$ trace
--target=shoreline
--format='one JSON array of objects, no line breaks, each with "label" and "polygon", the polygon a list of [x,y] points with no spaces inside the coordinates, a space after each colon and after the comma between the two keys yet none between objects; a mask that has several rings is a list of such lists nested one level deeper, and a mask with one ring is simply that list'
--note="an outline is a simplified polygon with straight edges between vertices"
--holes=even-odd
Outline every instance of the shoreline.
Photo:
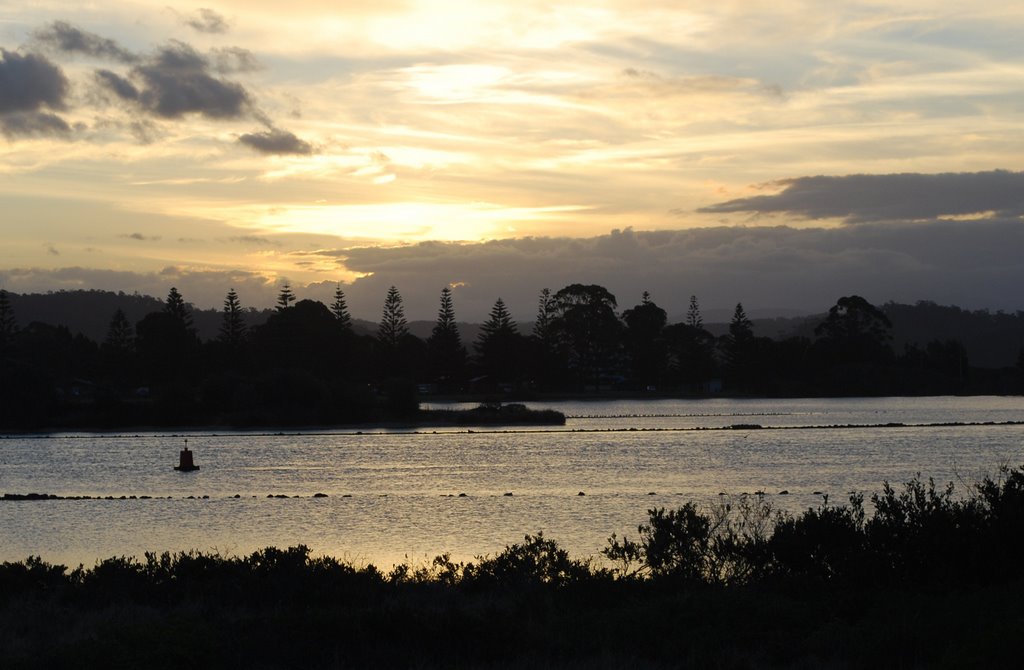
[{"label": "shoreline", "polygon": [[[662,433],[735,431],[792,431],[964,427],[995,427],[1024,425],[1024,420],[970,422],[966,421],[916,423],[894,422],[858,424],[821,424],[769,426],[758,424],[737,424],[701,427],[611,428],[530,428],[541,424],[525,424],[518,428],[513,424],[475,424],[387,422],[355,425],[291,427],[264,427],[242,428],[227,426],[142,426],[106,429],[96,428],[62,428],[47,430],[0,433],[0,439],[125,439],[145,437],[149,434],[160,434],[165,437],[246,437],[358,435],[363,436],[398,434],[425,435],[433,434],[420,429],[441,428],[460,428],[464,430],[448,430],[445,434],[504,433],[634,433],[639,432]],[[488,427],[494,430],[473,430],[481,427]]]}]

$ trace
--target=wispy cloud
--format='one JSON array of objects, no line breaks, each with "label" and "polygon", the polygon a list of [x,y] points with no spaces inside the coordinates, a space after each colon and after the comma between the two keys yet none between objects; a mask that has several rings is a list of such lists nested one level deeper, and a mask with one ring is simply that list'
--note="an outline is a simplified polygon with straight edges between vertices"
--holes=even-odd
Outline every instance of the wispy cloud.
[{"label": "wispy cloud", "polygon": [[[22,240],[18,255],[0,249],[0,266],[51,263],[39,240],[61,240],[62,261],[87,263],[69,242],[59,199],[103,202],[134,219],[88,218],[109,263],[221,269],[243,263],[313,283],[335,271],[356,277],[345,258],[292,252],[427,242],[464,243],[515,238],[600,240],[613,228],[659,231],[720,224],[780,225],[770,257],[814,258],[793,227],[857,227],[960,219],[963,226],[1017,220],[1024,141],[1020,128],[1020,87],[1024,62],[1018,43],[1024,20],[1010,5],[945,6],[923,0],[834,3],[826,13],[805,0],[775,2],[615,0],[555,4],[533,0],[458,3],[449,1],[349,3],[303,0],[285,6],[268,0],[223,0],[202,11],[52,0],[45,11],[34,6],[0,6],[3,35],[0,86],[0,196],[19,205],[5,208],[4,237]],[[281,247],[241,242],[168,246],[152,240],[113,240],[124,230],[152,231],[186,220],[189,228],[163,237],[224,241],[247,236],[290,240]],[[874,254],[877,264],[918,262],[902,250],[854,248],[830,262]],[[742,228],[727,245],[754,269],[760,261],[739,251],[769,244]],[[562,257],[563,267],[612,279],[619,265],[606,259],[606,270]],[[545,257],[555,253],[549,246],[526,247]],[[690,243],[710,244],[710,233]]]},{"label": "wispy cloud", "polygon": [[163,237],[158,235],[152,236],[148,236],[137,232],[132,233],[119,235],[119,237],[138,241],[159,241]]},{"label": "wispy cloud", "polygon": [[65,21],[55,21],[47,26],[37,30],[33,34],[34,40],[43,47],[64,53],[85,55],[90,57],[113,60],[128,63],[134,63],[139,59],[138,55],[133,53],[114,40],[81,29]]},{"label": "wispy cloud", "polygon": [[225,17],[213,10],[208,8],[200,8],[191,15],[184,19],[185,24],[197,31],[201,33],[214,34],[221,34],[226,33],[229,29],[229,24]]}]

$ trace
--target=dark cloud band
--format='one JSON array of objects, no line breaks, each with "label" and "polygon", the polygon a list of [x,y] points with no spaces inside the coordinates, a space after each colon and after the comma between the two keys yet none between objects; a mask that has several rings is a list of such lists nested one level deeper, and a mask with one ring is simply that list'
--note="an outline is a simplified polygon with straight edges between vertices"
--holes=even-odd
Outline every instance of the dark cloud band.
[{"label": "dark cloud band", "polygon": [[810,219],[840,218],[852,223],[879,221],[919,221],[951,216],[966,216],[992,212],[1002,217],[1024,216],[1024,172],[996,171],[971,173],[860,175],[803,177],[777,182],[785,188],[780,193],[732,200],[697,210],[704,213],[785,213]]}]

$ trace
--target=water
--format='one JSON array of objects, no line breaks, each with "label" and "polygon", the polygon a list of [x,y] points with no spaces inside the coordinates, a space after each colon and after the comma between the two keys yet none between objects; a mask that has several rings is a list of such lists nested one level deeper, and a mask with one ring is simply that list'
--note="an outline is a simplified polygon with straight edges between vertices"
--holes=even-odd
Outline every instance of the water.
[{"label": "water", "polygon": [[[32,554],[69,565],[90,564],[104,557],[192,549],[243,554],[268,545],[306,544],[316,552],[385,567],[404,560],[421,562],[445,551],[462,560],[498,551],[529,533],[544,532],[578,556],[597,555],[611,533],[633,535],[651,506],[677,506],[687,501],[710,505],[762,490],[774,506],[795,511],[820,504],[823,492],[842,502],[851,491],[877,492],[883,481],[902,482],[918,473],[965,488],[1004,465],[1024,465],[1024,425],[1006,425],[1024,420],[1024,397],[963,398],[560,402],[531,405],[558,408],[571,417],[564,428],[338,432],[311,434],[150,433],[138,435],[61,435],[0,438],[0,493],[47,493],[108,499],[0,502],[0,560],[20,560]],[[185,474],[172,469],[186,437],[202,470]]]}]

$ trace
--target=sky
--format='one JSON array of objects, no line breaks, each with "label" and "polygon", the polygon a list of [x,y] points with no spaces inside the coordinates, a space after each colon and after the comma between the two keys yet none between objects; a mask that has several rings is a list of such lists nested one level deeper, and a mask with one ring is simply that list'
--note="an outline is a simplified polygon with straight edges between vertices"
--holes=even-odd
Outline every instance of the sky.
[{"label": "sky", "polygon": [[646,292],[673,317],[684,313],[692,294],[708,309],[727,309],[741,301],[749,314],[821,313],[843,295],[860,294],[872,302],[929,300],[974,309],[1024,310],[1024,49],[1024,4],[1009,2],[730,0],[533,2],[229,0],[191,5],[149,0],[0,2],[0,287],[16,293],[91,288],[164,296],[172,285],[197,307],[219,307],[231,287],[245,306],[268,307],[285,281],[299,297],[329,301],[340,282],[354,316],[376,320],[389,285],[399,287],[409,318],[433,319],[442,287],[452,286],[458,318],[481,321],[499,296],[519,320],[532,319],[539,291],[576,283],[605,285],[627,309]]}]

